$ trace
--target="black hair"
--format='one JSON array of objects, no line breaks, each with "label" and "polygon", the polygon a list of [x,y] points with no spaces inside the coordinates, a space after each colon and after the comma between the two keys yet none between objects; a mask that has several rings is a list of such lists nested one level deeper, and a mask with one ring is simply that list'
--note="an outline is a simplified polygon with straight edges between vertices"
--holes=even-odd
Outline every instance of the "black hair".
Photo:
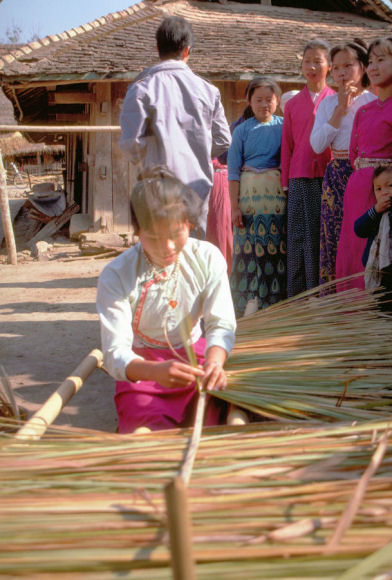
[{"label": "black hair", "polygon": [[278,84],[274,80],[267,77],[256,77],[250,81],[246,89],[246,97],[249,103],[254,92],[257,88],[264,87],[269,88],[275,95],[279,101],[281,94],[281,90]]},{"label": "black hair", "polygon": [[367,52],[368,60],[375,47],[381,46],[380,47],[385,49],[387,54],[388,54],[392,55],[392,36],[388,36],[390,37],[385,37],[379,38],[373,41],[370,45]]},{"label": "black hair", "polygon": [[[358,38],[354,38],[352,42],[344,43],[335,46],[331,49],[330,54],[330,58],[332,62],[334,58],[339,52],[349,52],[366,68],[368,64],[368,58],[367,45],[362,39]],[[370,81],[365,70],[361,81],[362,87],[366,87],[370,85]]]},{"label": "black hair", "polygon": [[305,54],[307,50],[316,49],[321,49],[325,51],[329,64],[330,62],[330,48],[331,48],[329,43],[323,39],[319,38],[314,38],[307,43],[304,48],[302,57],[304,58]]},{"label": "black hair", "polygon": [[254,114],[250,105],[248,104],[243,111],[242,116],[244,120],[246,120],[254,116]]},{"label": "black hair", "polygon": [[380,175],[385,172],[392,173],[392,163],[390,164],[385,164],[387,165],[381,164],[376,166],[374,170],[373,176],[373,180]]},{"label": "black hair", "polygon": [[179,58],[183,50],[187,47],[191,47],[193,42],[193,33],[190,23],[182,17],[176,16],[165,17],[156,31],[156,38],[158,51],[160,58]]},{"label": "black hair", "polygon": [[149,231],[158,220],[164,220],[170,223],[182,223],[189,220],[190,225],[196,226],[201,212],[203,203],[200,197],[188,186],[184,184],[170,172],[166,166],[158,166],[145,170],[140,174],[131,194],[130,205],[132,224],[137,235],[141,229]]}]

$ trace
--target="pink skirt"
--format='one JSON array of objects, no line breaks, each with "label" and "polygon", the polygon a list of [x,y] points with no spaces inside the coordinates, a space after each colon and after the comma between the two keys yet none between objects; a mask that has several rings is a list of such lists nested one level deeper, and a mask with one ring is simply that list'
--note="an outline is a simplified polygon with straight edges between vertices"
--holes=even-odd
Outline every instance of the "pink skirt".
[{"label": "pink skirt", "polygon": [[[352,173],[348,181],[344,195],[343,210],[343,218],[340,235],[337,248],[336,269],[336,278],[341,278],[364,271],[364,267],[362,263],[362,258],[367,240],[356,236],[354,229],[355,220],[372,207],[375,203],[375,199],[372,186],[372,182],[374,169],[370,167],[357,170]],[[361,276],[342,285],[337,289],[342,290],[355,287],[362,289],[364,288],[364,278]]]},{"label": "pink skirt", "polygon": [[[144,426],[154,430],[159,430],[193,426],[198,398],[198,392],[195,383],[186,387],[169,389],[162,386],[158,383],[153,381],[140,381],[136,382],[116,381],[115,403],[117,411],[119,424],[119,433],[130,433],[139,427]],[[214,397],[208,397],[204,424],[210,426],[226,423],[227,404]],[[172,360],[174,356],[170,349],[161,349],[145,347],[133,349],[135,353],[147,360],[156,361]],[[203,356],[206,344],[205,339],[201,337],[194,345],[194,349],[200,364],[204,362]],[[184,349],[177,349],[181,357],[188,359]]]},{"label": "pink skirt", "polygon": [[219,163],[217,159],[213,159],[214,173],[213,184],[210,195],[207,222],[206,240],[212,243],[220,249],[227,262],[228,270],[228,274],[230,274],[232,265],[233,253],[233,234],[231,216],[231,206],[229,192],[228,177],[227,166]]}]

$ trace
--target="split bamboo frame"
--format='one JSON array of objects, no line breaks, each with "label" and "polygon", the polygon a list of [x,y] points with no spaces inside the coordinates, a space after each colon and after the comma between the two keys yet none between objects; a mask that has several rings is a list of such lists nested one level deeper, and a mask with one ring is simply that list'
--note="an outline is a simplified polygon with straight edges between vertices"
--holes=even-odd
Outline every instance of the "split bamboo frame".
[{"label": "split bamboo frame", "polygon": [[64,406],[68,403],[72,396],[80,390],[88,376],[98,367],[99,368],[102,364],[103,353],[98,349],[94,349],[89,353],[51,396],[47,400],[41,408],[19,429],[15,435],[16,439],[25,440],[35,440],[39,439],[58,416]]}]

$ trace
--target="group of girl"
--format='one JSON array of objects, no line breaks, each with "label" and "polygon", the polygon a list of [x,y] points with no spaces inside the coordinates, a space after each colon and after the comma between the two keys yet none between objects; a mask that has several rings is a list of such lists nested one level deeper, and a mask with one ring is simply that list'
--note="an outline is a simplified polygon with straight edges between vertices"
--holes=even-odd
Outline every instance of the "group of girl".
[{"label": "group of girl", "polygon": [[[274,81],[262,78],[254,79],[247,89],[248,108],[234,129],[232,143],[228,155],[228,170],[231,216],[221,215],[234,229],[233,246],[229,237],[218,237],[214,242],[224,250],[228,263],[213,244],[189,236],[200,209],[200,198],[164,168],[153,168],[141,176],[131,195],[132,222],[140,241],[105,266],[99,280],[97,300],[105,367],[116,380],[116,401],[120,434],[193,425],[199,388],[209,391],[226,388],[224,364],[234,344],[236,318],[253,309],[260,309],[318,284],[362,269],[362,252],[381,231],[391,232],[391,220],[378,217],[392,206],[392,171],[386,167],[392,161],[392,38],[374,41],[367,50],[357,41],[330,50],[323,41],[313,41],[305,47],[302,64],[307,86],[286,103],[283,118],[275,114],[279,104],[280,90]],[[213,425],[230,420],[228,408],[215,397],[210,397],[206,414],[206,423]],[[327,86],[326,79],[331,66],[337,93]],[[217,169],[225,180],[225,164],[219,163]],[[388,263],[391,244],[386,243],[387,260],[372,263]],[[212,220],[209,227],[215,230],[218,222]],[[392,279],[391,267],[384,275]],[[373,92],[367,90],[368,76]],[[219,213],[219,202],[213,210]]]},{"label": "group of girl", "polygon": [[[292,296],[323,283],[363,271],[362,257],[366,242],[355,234],[353,222],[375,203],[372,182],[374,166],[392,163],[392,37],[375,40],[368,49],[360,39],[330,48],[324,40],[315,40],[307,44],[303,52],[302,71],[307,85],[286,103],[283,118],[275,114],[279,104],[280,90],[276,83],[266,78],[253,79],[247,89],[247,100],[253,115],[235,129],[228,157],[228,175],[233,227],[233,259],[230,278],[231,287],[237,318],[253,309],[263,308],[287,296]],[[330,71],[337,90],[330,88],[326,81]],[[363,278],[358,278],[353,284],[363,287]]]}]

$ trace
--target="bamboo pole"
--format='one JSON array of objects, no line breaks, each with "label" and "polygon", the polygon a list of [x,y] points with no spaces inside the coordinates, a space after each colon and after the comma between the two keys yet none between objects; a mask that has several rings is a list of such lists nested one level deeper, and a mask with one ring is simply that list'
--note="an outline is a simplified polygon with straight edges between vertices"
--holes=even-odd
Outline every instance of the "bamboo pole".
[{"label": "bamboo pole", "polygon": [[106,132],[121,132],[121,126],[107,126],[103,125],[101,126],[79,125],[64,125],[58,126],[50,125],[46,126],[12,125],[13,126],[6,125],[0,125],[0,132],[10,132],[15,133],[16,131],[20,132],[39,133],[45,132],[46,133],[61,133]]},{"label": "bamboo pole", "polygon": [[191,525],[188,508],[187,499],[187,489],[186,485],[181,477],[175,477],[165,488],[165,495],[167,510],[170,541],[171,563],[174,580],[195,580],[195,568],[192,547]]},{"label": "bamboo pole", "polygon": [[376,450],[373,455],[369,464],[363,475],[357,484],[356,489],[340,519],[336,528],[326,548],[326,553],[333,551],[340,543],[343,536],[351,524],[358,510],[360,504],[366,491],[367,485],[380,465],[387,449],[390,431],[386,431],[381,438]]},{"label": "bamboo pole", "polygon": [[16,247],[9,205],[8,195],[6,181],[6,173],[3,162],[2,155],[0,149],[0,209],[2,222],[8,253],[8,262],[13,265],[17,265],[17,256]]},{"label": "bamboo pole", "polygon": [[102,352],[98,349],[94,349],[85,357],[72,373],[47,400],[44,404],[33,416],[28,422],[18,430],[15,436],[18,439],[30,439],[34,440],[38,439],[44,434],[48,427],[57,417],[63,408],[75,393],[79,391],[87,377],[92,373],[94,369],[100,366],[102,362]]},{"label": "bamboo pole", "polygon": [[189,447],[187,451],[185,459],[180,471],[180,476],[187,486],[189,483],[196,454],[200,440],[202,429],[207,395],[206,391],[200,392],[196,412],[195,423]]}]

